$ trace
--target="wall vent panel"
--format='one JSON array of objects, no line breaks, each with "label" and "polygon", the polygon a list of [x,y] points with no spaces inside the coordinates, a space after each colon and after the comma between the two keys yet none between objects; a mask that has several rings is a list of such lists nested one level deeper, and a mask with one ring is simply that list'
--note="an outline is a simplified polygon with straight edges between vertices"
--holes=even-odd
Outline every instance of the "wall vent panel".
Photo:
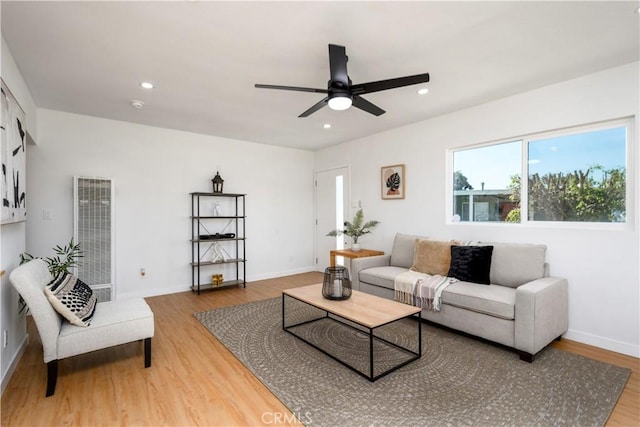
[{"label": "wall vent panel", "polygon": [[114,186],[113,180],[106,178],[74,177],[74,239],[79,243],[84,256],[81,260],[76,273],[79,278],[93,288],[100,302],[109,301],[114,297],[114,228],[113,224],[114,214]]}]

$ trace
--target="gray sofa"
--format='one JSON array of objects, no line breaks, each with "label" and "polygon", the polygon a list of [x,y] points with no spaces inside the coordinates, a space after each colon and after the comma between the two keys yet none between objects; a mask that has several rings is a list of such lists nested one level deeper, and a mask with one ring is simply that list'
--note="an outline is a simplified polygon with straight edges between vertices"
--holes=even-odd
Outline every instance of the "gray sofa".
[{"label": "gray sofa", "polygon": [[[565,278],[548,277],[549,268],[545,261],[546,245],[503,243],[483,243],[477,244],[494,246],[490,269],[490,286],[460,281],[450,284],[442,294],[442,306],[439,312],[424,309],[422,313],[423,318],[441,325],[499,343],[517,350],[522,360],[532,362],[539,351],[568,330],[568,284]],[[397,233],[390,255],[352,259],[351,264],[352,285],[354,289],[390,299],[394,299],[394,281],[397,276],[411,268],[414,261],[414,250],[416,239],[428,239],[424,237]]]}]

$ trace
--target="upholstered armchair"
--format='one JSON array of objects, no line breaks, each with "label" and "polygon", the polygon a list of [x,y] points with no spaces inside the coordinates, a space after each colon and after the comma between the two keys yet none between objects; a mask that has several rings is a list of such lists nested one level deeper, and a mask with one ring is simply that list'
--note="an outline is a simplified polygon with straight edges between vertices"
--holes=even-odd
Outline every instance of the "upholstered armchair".
[{"label": "upholstered armchair", "polygon": [[69,357],[131,342],[144,340],[144,363],[146,368],[151,367],[151,339],[154,334],[154,316],[150,308],[142,298],[97,303],[90,325],[86,327],[71,324],[55,311],[44,292],[45,286],[53,280],[45,262],[39,259],[35,259],[20,266],[11,272],[10,281],[20,294],[26,303],[34,320],[42,342],[44,361],[47,365],[48,374],[46,396],[54,395],[57,379],[58,361]]}]

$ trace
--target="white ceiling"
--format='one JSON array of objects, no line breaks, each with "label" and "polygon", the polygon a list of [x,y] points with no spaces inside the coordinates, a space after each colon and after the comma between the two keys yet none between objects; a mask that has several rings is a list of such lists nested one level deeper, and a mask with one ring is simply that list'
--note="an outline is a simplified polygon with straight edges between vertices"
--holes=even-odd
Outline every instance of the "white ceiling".
[{"label": "white ceiling", "polygon": [[[366,136],[531,89],[639,60],[639,14],[637,1],[455,2],[163,2],[13,2],[1,1],[2,33],[38,107],[244,140],[313,150]],[[325,108],[304,119],[296,116],[321,99],[323,94],[256,89],[255,83],[325,88],[329,77],[328,43],[345,45],[349,56],[348,71],[354,84],[427,72],[431,74],[430,93],[420,97],[417,85],[363,96],[388,112],[378,118],[355,108],[340,112]],[[146,103],[143,110],[133,109],[128,103],[135,98]],[[141,81],[152,81],[157,87],[150,91],[138,87]],[[322,128],[326,122],[333,126],[328,131]]]}]

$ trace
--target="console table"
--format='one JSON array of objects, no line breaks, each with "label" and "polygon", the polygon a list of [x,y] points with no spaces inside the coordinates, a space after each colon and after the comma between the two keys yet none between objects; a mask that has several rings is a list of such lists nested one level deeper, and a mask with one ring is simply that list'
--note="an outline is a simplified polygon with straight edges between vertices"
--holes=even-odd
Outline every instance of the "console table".
[{"label": "console table", "polygon": [[357,258],[368,257],[373,256],[384,255],[384,252],[375,250],[363,249],[357,252],[355,252],[350,249],[343,249],[339,250],[330,250],[330,266],[333,267],[335,266],[335,260],[336,256],[340,256],[351,259]]}]

